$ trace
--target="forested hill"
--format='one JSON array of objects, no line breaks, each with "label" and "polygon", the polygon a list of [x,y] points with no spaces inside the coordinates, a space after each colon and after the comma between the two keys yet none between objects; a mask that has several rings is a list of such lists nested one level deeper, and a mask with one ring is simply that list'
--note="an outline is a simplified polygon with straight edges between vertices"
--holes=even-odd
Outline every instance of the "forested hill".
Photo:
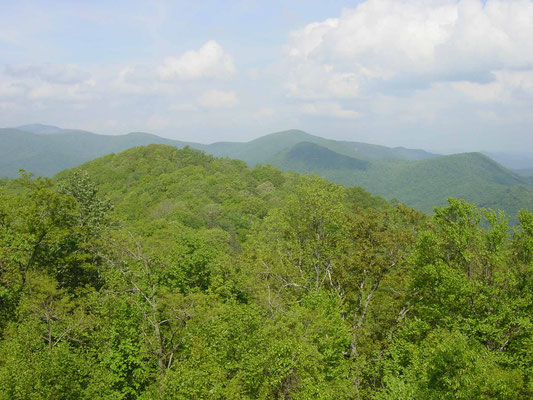
[{"label": "forested hill", "polygon": [[16,177],[20,168],[40,176],[51,176],[64,169],[73,167],[103,155],[122,151],[132,147],[154,143],[169,144],[182,147],[189,143],[175,141],[144,133],[132,133],[114,136],[100,135],[89,132],[77,130],[65,130],[53,127],[41,128],[32,125],[29,132],[18,129],[0,129],[0,176]]},{"label": "forested hill", "polygon": [[20,168],[40,176],[51,176],[63,169],[74,167],[100,156],[125,150],[132,147],[150,144],[166,144],[181,148],[188,146],[221,157],[235,158],[245,161],[251,166],[268,161],[280,152],[302,142],[316,143],[333,151],[350,156],[362,157],[366,159],[399,159],[416,160],[437,156],[420,150],[393,148],[357,142],[345,142],[326,139],[296,130],[275,133],[247,142],[218,142],[209,145],[168,139],[147,133],[135,132],[124,135],[101,135],[85,131],[65,129],[47,125],[33,124],[12,128],[0,129],[0,176],[16,177]]},{"label": "forested hill", "polygon": [[[94,160],[79,167],[90,174],[93,181],[97,183],[102,193],[110,198],[121,216],[135,222],[173,219],[192,228],[208,227],[212,225],[220,225],[233,235],[240,235],[241,230],[247,231],[255,220],[262,218],[270,207],[283,203],[287,195],[300,183],[309,179],[297,174],[284,173],[277,169],[267,165],[251,169],[242,161],[223,158],[217,158],[189,148],[178,150],[170,146],[151,145],[128,150],[119,154],[113,154]],[[381,198],[372,196],[359,187],[346,189],[349,201],[356,202],[364,207],[391,208],[389,204]],[[58,175],[58,180],[70,173],[66,170]]]},{"label": "forested hill", "polygon": [[166,139],[145,133],[134,133],[116,136],[99,135],[84,131],[63,129],[51,126],[35,124],[22,126],[17,129],[0,129],[0,176],[16,177],[20,168],[39,175],[50,176],[63,169],[73,167],[99,156],[118,152],[132,147],[154,143],[171,145],[180,148],[187,146],[218,156],[243,160],[250,166],[267,163],[286,171],[292,170],[304,173],[315,173],[337,183],[362,187],[373,194],[382,196],[389,200],[395,199],[425,212],[432,212],[434,206],[444,205],[449,197],[461,198],[478,205],[503,210],[514,217],[521,208],[533,209],[533,178],[518,175],[479,153],[469,153],[446,156],[440,156],[420,150],[387,147],[357,142],[337,141],[323,138],[296,130],[273,133],[245,143],[229,142],[220,142],[207,145]]},{"label": "forested hill", "polygon": [[167,145],[149,145],[102,157],[56,176],[53,181],[24,175],[17,179],[0,180],[0,399],[144,399],[320,399],[324,400],[469,399],[527,400],[533,398],[533,212],[521,211],[518,225],[510,230],[502,215],[453,199],[430,217],[401,205],[395,207],[357,187],[341,187],[321,178],[282,172],[270,166],[249,167],[242,161],[217,158],[189,148],[180,150]]},{"label": "forested hill", "polygon": [[401,148],[395,148],[358,142],[340,141],[322,138],[299,130],[289,130],[270,134],[245,143],[225,142],[215,143],[200,149],[214,155],[240,159],[245,161],[251,166],[261,163],[269,162],[277,154],[303,142],[313,143],[344,155],[366,159],[388,159],[415,160],[436,157],[437,155],[420,150]]},{"label": "forested hill", "polygon": [[395,198],[409,205],[426,212],[431,212],[434,206],[445,205],[448,197],[462,198],[479,206],[505,210],[509,215],[516,215],[520,209],[533,209],[533,186],[527,177],[523,177],[507,169],[481,153],[466,153],[414,161],[396,160],[363,160],[335,152],[315,144],[299,144],[271,158],[270,163],[284,170],[316,173],[334,182],[346,185],[359,185],[373,193],[381,195],[388,199]]}]

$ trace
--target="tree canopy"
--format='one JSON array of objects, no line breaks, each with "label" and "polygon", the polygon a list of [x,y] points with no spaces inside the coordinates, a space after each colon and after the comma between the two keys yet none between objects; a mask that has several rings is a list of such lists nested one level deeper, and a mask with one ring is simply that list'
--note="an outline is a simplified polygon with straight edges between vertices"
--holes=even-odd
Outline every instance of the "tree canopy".
[{"label": "tree canopy", "polygon": [[0,399],[531,399],[533,390],[533,212],[523,209],[517,217],[519,224],[510,229],[506,215],[451,198],[430,217],[402,205],[394,206],[357,188],[339,186],[318,177],[284,173],[265,164],[250,170],[243,162],[212,157],[195,150],[153,144],[101,158],[47,180],[26,175],[0,182]]}]

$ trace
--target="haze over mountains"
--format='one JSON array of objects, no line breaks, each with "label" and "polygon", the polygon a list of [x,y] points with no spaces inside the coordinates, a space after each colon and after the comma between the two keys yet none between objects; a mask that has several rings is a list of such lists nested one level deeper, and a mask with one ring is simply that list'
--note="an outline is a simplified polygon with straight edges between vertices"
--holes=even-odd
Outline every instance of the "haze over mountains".
[{"label": "haze over mountains", "polygon": [[[100,156],[147,144],[166,144],[181,148],[188,146],[218,157],[227,157],[242,160],[252,166],[258,163],[268,163],[283,170],[317,174],[337,183],[352,186],[361,186],[372,193],[390,199],[395,199],[426,212],[431,212],[433,206],[445,204],[447,197],[462,198],[481,206],[505,210],[510,215],[515,215],[520,208],[533,208],[533,179],[510,170],[486,155],[479,153],[466,153],[443,156],[424,151],[400,147],[394,148],[358,142],[339,141],[323,138],[296,130],[273,133],[248,142],[218,142],[209,145],[168,139],[147,133],[137,132],[117,136],[101,135],[81,130],[70,130],[47,125],[33,124],[10,128],[0,129],[0,176],[15,177],[21,168],[40,176],[51,176],[64,169],[73,167]],[[516,159],[504,154],[499,154],[494,157],[510,166],[520,166],[523,171],[533,167],[526,157]]]}]

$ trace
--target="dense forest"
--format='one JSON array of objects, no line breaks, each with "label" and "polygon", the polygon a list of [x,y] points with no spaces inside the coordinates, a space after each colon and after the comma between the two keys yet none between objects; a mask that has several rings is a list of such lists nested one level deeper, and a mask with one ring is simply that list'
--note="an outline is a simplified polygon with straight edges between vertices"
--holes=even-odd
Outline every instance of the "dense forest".
[{"label": "dense forest", "polygon": [[[514,217],[452,198],[430,216],[405,206],[392,204],[357,187],[344,187],[315,176],[286,173],[264,164],[250,169],[243,161],[217,158],[189,148],[149,145],[102,157],[48,179],[21,173],[20,178],[0,180],[0,399],[533,399],[533,211],[524,209]],[[518,223],[510,228],[507,218],[516,217]]]},{"label": "dense forest", "polygon": [[[188,146],[214,156],[243,160],[252,168],[258,164],[268,164],[285,171],[315,174],[335,183],[350,186],[359,186],[372,193],[393,202],[397,201],[427,213],[433,213],[433,207],[446,205],[449,196],[466,200],[481,207],[504,210],[510,218],[511,225],[517,224],[519,209],[533,209],[533,180],[524,169],[519,173],[506,168],[482,153],[463,153],[445,156],[429,153],[425,151],[398,147],[394,148],[359,142],[333,140],[315,136],[299,130],[291,130],[272,133],[247,142],[216,142],[208,145],[167,139],[154,135],[139,132],[122,135],[101,135],[85,131],[63,129],[39,124],[22,126],[15,129],[0,129],[0,176],[16,177],[20,168],[39,176],[52,176],[65,169],[76,167],[85,162],[107,154],[120,152],[133,147],[152,144],[164,144],[182,148]],[[531,165],[522,160],[521,167]],[[507,162],[514,163],[511,157]]]}]

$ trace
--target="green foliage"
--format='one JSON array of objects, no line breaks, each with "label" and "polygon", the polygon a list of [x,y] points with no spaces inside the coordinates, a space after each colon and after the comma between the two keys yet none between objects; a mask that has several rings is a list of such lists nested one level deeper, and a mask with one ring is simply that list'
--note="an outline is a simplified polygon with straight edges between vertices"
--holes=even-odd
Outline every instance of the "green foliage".
[{"label": "green foliage", "polygon": [[201,398],[208,399],[229,398],[256,399],[281,399],[285,398],[308,399],[350,398],[351,388],[349,364],[342,352],[349,342],[350,336],[340,317],[339,300],[323,292],[311,294],[285,314],[271,317],[255,307],[231,303],[221,304],[210,298],[197,298],[196,318],[192,317],[188,327],[193,338],[183,350],[181,360],[164,376],[160,387],[150,392],[148,398]]},{"label": "green foliage", "polygon": [[[470,153],[440,156],[423,151],[403,148],[393,148],[357,142],[336,141],[315,136],[296,130],[273,133],[245,143],[235,142],[221,142],[208,145],[177,141],[139,132],[118,136],[97,135],[89,132],[64,130],[53,127],[29,126],[12,129],[0,129],[0,177],[17,175],[19,168],[24,168],[38,175],[50,176],[66,168],[71,168],[96,157],[148,144],[165,144],[180,148],[187,146],[220,157],[239,159],[251,166],[268,163],[284,170],[305,173],[315,173],[334,182],[345,185],[357,185],[389,200],[398,199],[403,203],[425,212],[432,212],[433,206],[444,206],[448,197],[461,198],[483,207],[503,210],[510,215],[513,224],[517,223],[516,216],[520,209],[533,207],[532,179],[506,169],[482,153]],[[155,216],[181,206],[170,202],[163,202],[153,210]],[[199,214],[193,213],[188,217],[200,224]],[[273,174],[268,180],[277,187],[278,183]]]},{"label": "green foliage", "polygon": [[387,389],[378,395],[378,399],[498,399],[516,399],[521,398],[520,389],[523,385],[523,378],[518,371],[506,370],[499,365],[496,357],[478,343],[455,331],[434,330],[420,343],[416,347],[410,346],[407,338],[399,338],[395,344],[393,358],[395,362],[401,365],[396,371],[388,371],[390,375],[385,378],[385,382]]},{"label": "green foliage", "polygon": [[[413,297],[410,310],[410,322],[402,328],[401,333],[392,344],[388,375],[385,379],[389,386],[382,398],[393,398],[395,392],[405,393],[405,398],[414,398],[423,392],[422,398],[483,398],[530,398],[532,394],[529,379],[533,359],[530,352],[533,334],[531,282],[533,277],[530,259],[515,260],[512,249],[527,249],[528,213],[523,212],[520,217],[526,225],[519,228],[512,243],[508,241],[506,218],[491,211],[481,210],[463,201],[450,199],[450,205],[437,210],[430,227],[421,235],[415,257],[412,285]],[[518,258],[525,254],[520,250]]]},{"label": "green foliage", "polygon": [[60,186],[59,191],[64,194],[71,196],[77,201],[79,214],[77,224],[83,231],[86,236],[92,236],[97,235],[98,231],[108,223],[108,214],[113,208],[109,200],[98,197],[98,188],[90,179],[87,171],[76,171],[69,176],[64,184]]},{"label": "green foliage", "polygon": [[533,214],[525,209],[518,216],[519,224],[510,232],[506,216],[453,198],[430,218],[402,205],[394,206],[357,188],[345,188],[318,177],[284,173],[266,164],[250,169],[241,161],[217,159],[195,150],[152,145],[97,159],[74,170],[62,172],[53,181],[26,175],[0,183],[0,399],[468,399],[530,399],[533,393]]},{"label": "green foliage", "polygon": [[513,217],[513,222],[517,223],[515,216],[521,208],[533,208],[533,194],[530,181],[503,167],[486,156],[479,153],[469,153],[419,159],[401,159],[401,157],[379,158],[365,158],[364,153],[346,154],[346,150],[338,149],[332,150],[331,146],[306,143],[301,143],[287,149],[267,160],[280,169],[317,174],[337,183],[345,185],[359,185],[374,194],[390,199],[396,198],[402,202],[425,212],[431,212],[434,206],[444,206],[448,197],[460,198],[484,207],[504,210]]}]

